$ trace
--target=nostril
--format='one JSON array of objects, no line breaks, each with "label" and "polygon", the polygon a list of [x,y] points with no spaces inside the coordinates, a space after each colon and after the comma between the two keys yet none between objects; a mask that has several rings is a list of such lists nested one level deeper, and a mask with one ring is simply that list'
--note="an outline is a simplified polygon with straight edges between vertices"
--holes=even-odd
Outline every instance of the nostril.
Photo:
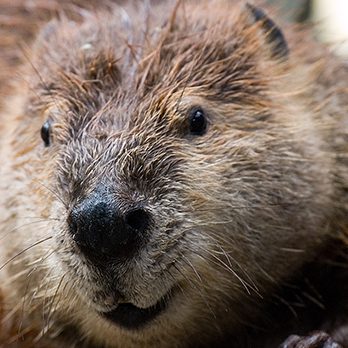
[{"label": "nostril", "polygon": [[150,217],[148,213],[144,210],[142,209],[137,209],[129,212],[125,215],[125,220],[126,224],[132,228],[132,229],[143,232],[146,231],[150,223]]}]

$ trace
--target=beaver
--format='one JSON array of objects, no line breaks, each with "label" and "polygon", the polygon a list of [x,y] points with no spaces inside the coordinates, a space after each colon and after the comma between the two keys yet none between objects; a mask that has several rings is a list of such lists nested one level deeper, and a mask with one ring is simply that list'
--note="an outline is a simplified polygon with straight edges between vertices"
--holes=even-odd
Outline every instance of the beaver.
[{"label": "beaver", "polygon": [[1,337],[3,346],[50,347],[249,347],[343,347],[348,345],[347,304],[348,163],[347,154],[348,69],[345,63],[331,54],[329,49],[314,42],[307,31],[284,26],[283,32],[268,13],[256,4],[223,0],[130,2],[101,5],[93,11],[80,11],[77,19],[62,14],[45,25],[25,53],[27,59],[15,67],[21,76],[1,113],[0,268],[2,307]]}]

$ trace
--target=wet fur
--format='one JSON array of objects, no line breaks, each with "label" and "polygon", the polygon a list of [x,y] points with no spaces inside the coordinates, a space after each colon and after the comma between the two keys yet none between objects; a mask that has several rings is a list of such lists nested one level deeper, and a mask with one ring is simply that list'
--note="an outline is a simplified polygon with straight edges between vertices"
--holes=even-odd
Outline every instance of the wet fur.
[{"label": "wet fur", "polygon": [[[152,9],[145,4],[112,6],[112,11],[77,12],[74,23],[66,15],[49,23],[41,32],[29,51],[23,68],[24,74],[1,116],[1,219],[0,274],[7,331],[11,321],[30,333],[26,344],[50,346],[51,342],[66,340],[72,345],[94,344],[113,347],[142,346],[178,347],[216,344],[240,347],[274,347],[291,334],[324,328],[348,345],[345,329],[346,284],[347,184],[347,67],[325,49],[314,44],[304,33],[284,30],[291,51],[288,60],[272,56],[272,45],[262,27],[244,6],[227,1],[180,2],[164,2]],[[66,219],[74,204],[97,188],[101,183],[112,192],[121,210],[141,202],[154,217],[145,244],[135,257],[121,264],[93,266],[76,248],[69,234]],[[150,306],[171,289],[173,293],[167,311],[141,332],[122,330],[100,318],[95,310],[109,310],[118,299],[115,290],[123,294],[122,300],[144,308]],[[200,105],[209,117],[207,135],[196,137],[188,133],[188,115],[191,108]],[[52,146],[45,148],[39,134],[40,127],[48,118],[53,124]],[[7,68],[8,58],[2,61]]]}]

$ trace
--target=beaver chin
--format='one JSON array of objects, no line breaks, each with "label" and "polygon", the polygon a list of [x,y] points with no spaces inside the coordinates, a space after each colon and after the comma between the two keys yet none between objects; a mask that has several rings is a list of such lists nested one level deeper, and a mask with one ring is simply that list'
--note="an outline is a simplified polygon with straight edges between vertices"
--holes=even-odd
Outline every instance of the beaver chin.
[{"label": "beaver chin", "polygon": [[172,298],[172,291],[171,291],[160,299],[157,303],[152,306],[145,308],[140,308],[130,303],[122,303],[117,306],[117,308],[107,312],[101,312],[100,315],[113,323],[130,330],[135,330],[143,328],[151,323],[153,319],[157,317],[166,310]]},{"label": "beaver chin", "polygon": [[[94,303],[94,310],[103,318],[123,328],[130,330],[134,330],[141,329],[151,324],[153,320],[166,310],[172,301],[177,289],[180,286],[174,283],[168,286],[159,297],[155,298],[151,296],[151,299],[140,301],[134,298],[130,295],[125,294],[117,289],[117,285],[111,286],[112,292],[104,299],[99,299],[98,303]],[[120,267],[120,262],[125,261],[120,258],[104,259],[92,253],[89,252],[87,260],[92,263],[93,269],[97,270],[99,274],[106,274],[105,278],[112,278],[111,271],[108,267],[110,264],[115,266]],[[83,299],[85,297],[85,288],[83,287],[79,292]],[[108,303],[107,305],[104,301]]]}]

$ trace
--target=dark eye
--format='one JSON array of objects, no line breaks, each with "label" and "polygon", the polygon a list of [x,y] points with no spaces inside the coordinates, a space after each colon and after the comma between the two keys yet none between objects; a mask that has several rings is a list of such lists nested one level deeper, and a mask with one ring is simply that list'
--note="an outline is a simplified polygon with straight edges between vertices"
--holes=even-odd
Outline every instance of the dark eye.
[{"label": "dark eye", "polygon": [[190,133],[196,135],[203,135],[205,132],[207,127],[207,123],[205,115],[203,110],[199,108],[194,108],[190,113],[190,120],[189,118],[190,124]]},{"label": "dark eye", "polygon": [[46,121],[43,125],[41,129],[41,137],[46,147],[48,147],[50,144],[51,125],[50,121]]}]

